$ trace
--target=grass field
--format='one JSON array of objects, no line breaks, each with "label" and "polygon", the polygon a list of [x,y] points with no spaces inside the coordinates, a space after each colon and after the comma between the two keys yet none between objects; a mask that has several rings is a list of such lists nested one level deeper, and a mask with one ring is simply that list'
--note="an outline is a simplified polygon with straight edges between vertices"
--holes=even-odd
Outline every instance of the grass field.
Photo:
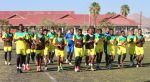
[{"label": "grass field", "polygon": [[[149,51],[150,46],[150,42],[146,42],[145,47],[145,59],[144,57],[143,63],[144,67],[137,68],[135,67],[129,67],[129,54],[126,59],[125,66],[124,68],[120,69],[117,68],[117,64],[115,62],[113,70],[106,70],[105,65],[105,63],[102,64],[103,68],[102,70],[96,71],[85,71],[84,64],[83,62],[82,67],[83,65],[82,72],[77,73],[73,71],[73,67],[66,64],[65,63],[64,68],[65,70],[62,72],[57,72],[57,67],[56,63],[52,64],[53,65],[48,65],[49,68],[48,71],[40,72],[37,73],[36,70],[36,68],[34,64],[31,64],[30,67],[32,68],[31,71],[22,73],[23,74],[17,74],[16,71],[16,67],[15,63],[16,60],[15,55],[15,51],[13,51],[12,65],[10,66],[5,66],[4,63],[3,50],[0,50],[0,82],[150,82],[150,49]],[[1,44],[0,44],[1,47],[3,45]],[[116,58],[117,60],[117,55]],[[104,55],[102,56],[104,57]],[[103,59],[104,62],[104,58]]]}]

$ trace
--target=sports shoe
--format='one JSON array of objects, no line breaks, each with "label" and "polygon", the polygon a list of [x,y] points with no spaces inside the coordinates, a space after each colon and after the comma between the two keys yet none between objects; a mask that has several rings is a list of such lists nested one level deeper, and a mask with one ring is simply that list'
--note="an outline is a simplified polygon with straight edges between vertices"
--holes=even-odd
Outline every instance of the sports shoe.
[{"label": "sports shoe", "polygon": [[69,63],[68,59],[66,59],[65,63]]},{"label": "sports shoe", "polygon": [[23,73],[21,69],[19,69],[19,73]]},{"label": "sports shoe", "polygon": [[57,71],[60,72],[60,66],[58,66]]},{"label": "sports shoe", "polygon": [[46,70],[49,68],[45,67],[45,71]]},{"label": "sports shoe", "polygon": [[77,72],[77,67],[75,65],[74,71]]},{"label": "sports shoe", "polygon": [[20,73],[18,66],[17,68],[17,73]]},{"label": "sports shoe", "polygon": [[89,70],[94,71],[96,70],[93,68],[93,64],[91,64],[91,69]]},{"label": "sports shoe", "polygon": [[101,68],[99,64],[96,64],[96,70],[100,70]]},{"label": "sports shoe", "polygon": [[30,70],[29,65],[26,65],[26,70],[29,71]]},{"label": "sports shoe", "polygon": [[9,63],[8,61],[8,65],[11,65],[10,61]]},{"label": "sports shoe", "polygon": [[9,62],[5,61],[5,65],[9,64],[7,63]]},{"label": "sports shoe", "polygon": [[118,66],[119,69],[121,67],[119,63]]},{"label": "sports shoe", "polygon": [[37,66],[37,72],[40,72],[40,66]]},{"label": "sports shoe", "polygon": [[109,70],[113,69],[112,68],[112,64],[109,64],[108,67]]},{"label": "sports shoe", "polygon": [[134,65],[132,61],[131,61],[129,65],[129,66],[133,66]]},{"label": "sports shoe", "polygon": [[73,65],[70,61],[69,64],[71,67]]},{"label": "sports shoe", "polygon": [[139,65],[136,65],[136,68],[139,68]]},{"label": "sports shoe", "polygon": [[26,65],[24,63],[23,68],[23,70],[26,70]]}]

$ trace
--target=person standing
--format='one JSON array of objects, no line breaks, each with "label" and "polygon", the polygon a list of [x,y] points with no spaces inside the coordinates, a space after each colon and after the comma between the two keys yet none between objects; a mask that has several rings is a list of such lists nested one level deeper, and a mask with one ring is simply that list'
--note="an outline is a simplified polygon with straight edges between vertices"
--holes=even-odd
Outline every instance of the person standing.
[{"label": "person standing", "polygon": [[82,61],[83,54],[83,50],[84,42],[85,42],[84,35],[82,33],[82,29],[78,29],[77,32],[76,36],[75,34],[73,38],[73,39],[75,47],[75,53],[74,51],[75,55],[75,66],[74,70],[75,72],[79,72],[80,70],[80,65]]},{"label": "person standing", "polygon": [[18,30],[14,35],[14,42],[16,43],[16,47],[17,61],[17,73],[22,73],[22,66],[24,58],[24,57],[26,54],[26,41],[28,38],[26,35],[25,31],[24,33],[24,28],[23,24],[19,24],[19,29]]},{"label": "person standing", "polygon": [[116,50],[116,35],[114,35],[113,29],[110,29],[109,32],[110,36],[107,36],[106,40],[107,42],[107,48],[109,60],[108,69],[111,70],[112,68],[112,64],[115,58]]},{"label": "person standing", "polygon": [[130,66],[133,66],[134,65],[135,53],[135,44],[134,40],[135,36],[134,31],[133,29],[129,31],[129,35],[127,37],[128,47],[130,58]]},{"label": "person standing", "polygon": [[117,45],[118,49],[117,48],[118,60],[118,65],[119,69],[121,67],[123,67],[124,61],[126,57],[126,49],[127,41],[127,37],[125,35],[125,31],[121,31],[121,35],[117,38],[117,43],[118,41]]},{"label": "person standing", "polygon": [[11,63],[10,64],[11,60],[11,56],[12,48],[13,34],[10,32],[10,28],[9,27],[7,28],[6,29],[3,35],[2,34],[2,39],[4,42],[4,49],[5,55],[4,53],[5,61],[5,65],[10,65]]},{"label": "person standing", "polygon": [[43,33],[43,28],[42,27],[38,30],[40,31],[36,34],[35,34],[34,38],[35,48],[36,60],[37,68],[37,72],[40,72],[42,69],[41,70],[43,58],[45,45],[45,37]]},{"label": "person standing", "polygon": [[95,36],[95,45],[96,59],[96,68],[97,70],[101,69],[100,65],[99,64],[101,63],[103,52],[103,47],[105,39],[104,33],[103,35],[102,33],[102,29],[97,29]]},{"label": "person standing", "polygon": [[86,39],[85,44],[85,52],[86,56],[85,61],[86,59],[86,65],[88,66],[89,65],[91,69],[90,70],[94,71],[95,70],[94,67],[95,54],[96,55],[95,53],[94,44],[95,35],[93,33],[93,29],[91,27],[88,29],[88,33],[89,34],[85,35],[85,41]]},{"label": "person standing", "polygon": [[64,49],[66,45],[66,42],[63,36],[62,37],[62,33],[60,29],[57,31],[57,36],[53,41],[53,43],[55,47],[55,54],[57,58],[57,62],[58,68],[57,70],[58,72],[63,71],[63,66],[62,66],[64,59]]},{"label": "person standing", "polygon": [[66,34],[65,38],[67,42],[66,50],[67,52],[67,56],[66,63],[70,62],[69,63],[69,65],[72,65],[71,61],[72,63],[72,59],[74,51],[74,44],[72,39],[74,35],[74,29],[72,29],[74,28],[70,29],[70,32]]},{"label": "person standing", "polygon": [[138,33],[134,39],[134,41],[136,44],[135,49],[136,59],[137,63],[136,67],[138,68],[139,66],[142,67],[142,61],[144,57],[144,47],[143,46],[145,42],[145,39],[143,35],[142,34],[142,30],[140,29],[138,29]]}]

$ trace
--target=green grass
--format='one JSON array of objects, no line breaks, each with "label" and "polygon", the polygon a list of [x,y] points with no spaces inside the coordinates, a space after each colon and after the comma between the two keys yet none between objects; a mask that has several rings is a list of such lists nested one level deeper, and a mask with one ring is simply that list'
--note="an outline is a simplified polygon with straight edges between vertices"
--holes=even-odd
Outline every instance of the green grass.
[{"label": "green grass", "polygon": [[[47,73],[53,77],[59,82],[150,82],[150,49],[149,51],[150,46],[150,42],[146,42],[145,47],[145,52],[144,57],[145,55],[143,62],[144,67],[136,68],[137,67],[132,67],[132,68],[128,66],[129,64],[129,55],[127,56],[125,64],[125,68],[119,69],[118,70],[116,62],[114,65],[114,69],[112,70],[106,70],[105,65],[105,64],[106,63],[102,63],[102,66],[103,70],[95,71],[85,71],[84,64],[83,62],[82,67],[83,65],[82,72],[77,73],[73,71],[73,67],[70,66],[66,64],[64,65],[65,69],[63,72],[57,72],[57,67],[56,63],[53,63],[55,64],[47,66],[49,67],[48,71],[44,72],[37,73],[36,70],[36,68],[34,64],[31,64],[32,71],[26,72],[22,74],[16,74],[15,57],[15,51],[13,51],[13,55],[12,64],[14,65],[9,66],[5,66],[4,63],[3,52],[1,49],[0,54],[0,82],[54,82],[44,73]],[[104,62],[104,56],[103,54],[103,59],[102,61]],[[116,58],[117,60],[117,55]],[[83,61],[84,63],[84,60]]]}]

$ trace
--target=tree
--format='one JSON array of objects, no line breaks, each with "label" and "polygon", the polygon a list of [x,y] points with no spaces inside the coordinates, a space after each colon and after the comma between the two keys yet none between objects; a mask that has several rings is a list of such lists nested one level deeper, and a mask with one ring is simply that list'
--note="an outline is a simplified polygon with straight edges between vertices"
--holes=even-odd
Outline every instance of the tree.
[{"label": "tree", "polygon": [[104,29],[109,28],[114,29],[114,25],[109,22],[105,20],[101,21],[99,24],[99,28]]},{"label": "tree", "polygon": [[42,18],[41,25],[42,26],[48,27],[46,28],[48,29],[49,27],[49,29],[56,24],[52,21],[46,18],[44,18],[43,20]]},{"label": "tree", "polygon": [[0,19],[0,24],[1,28],[0,29],[3,30],[5,28],[3,27],[7,27],[9,24],[8,20],[4,19]]},{"label": "tree", "polygon": [[121,8],[121,15],[125,16],[126,18],[128,14],[129,14],[130,10],[129,6],[126,4],[124,5],[122,5]]},{"label": "tree", "polygon": [[117,13],[113,12],[108,12],[105,14],[114,15]]},{"label": "tree", "polygon": [[99,4],[100,3],[94,2],[93,2],[90,7],[90,14],[93,18],[94,23],[94,27],[96,27],[96,19],[99,14],[101,8]]}]

